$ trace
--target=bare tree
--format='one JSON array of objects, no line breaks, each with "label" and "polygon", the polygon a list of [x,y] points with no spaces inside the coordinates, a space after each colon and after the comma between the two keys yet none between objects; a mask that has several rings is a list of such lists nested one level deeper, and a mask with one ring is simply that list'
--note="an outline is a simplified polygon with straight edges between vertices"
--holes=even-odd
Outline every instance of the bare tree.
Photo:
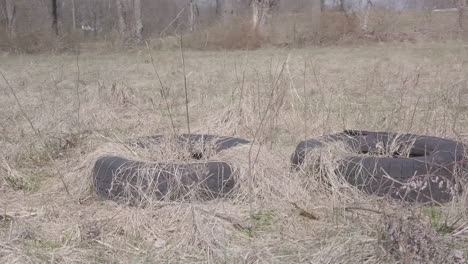
[{"label": "bare tree", "polygon": [[52,0],[52,27],[56,35],[59,35],[58,20],[58,11],[57,0]]},{"label": "bare tree", "polygon": [[271,19],[272,15],[274,9],[278,6],[279,0],[253,0],[252,5],[252,22],[253,30],[259,34],[264,36]]},{"label": "bare tree", "polygon": [[465,10],[467,3],[467,1],[465,0],[457,0],[458,19],[458,26],[460,30],[463,30],[464,28],[464,16]]},{"label": "bare tree", "polygon": [[5,6],[7,23],[8,33],[9,37],[14,37],[16,33],[16,6],[14,0],[5,0]]},{"label": "bare tree", "polygon": [[217,7],[217,11],[221,17],[223,23],[225,24],[229,24],[233,23],[234,16],[235,17],[245,16],[248,12],[249,7],[251,2],[256,0],[217,0],[216,3]]},{"label": "bare tree", "polygon": [[434,1],[435,0],[424,0],[422,6],[424,13],[425,20],[427,25],[430,27],[432,26],[432,14],[435,6]]},{"label": "bare tree", "polygon": [[220,16],[221,10],[221,5],[220,1],[222,0],[215,0],[215,13],[217,17]]},{"label": "bare tree", "polygon": [[321,24],[321,20],[322,8],[323,8],[322,4],[322,0],[310,0],[311,16],[312,24],[314,28],[312,28],[316,31],[318,30]]},{"label": "bare tree", "polygon": [[75,0],[73,0],[71,1],[72,7],[72,22],[73,30],[76,30],[76,9]]},{"label": "bare tree", "polygon": [[221,0],[221,2],[220,4],[218,0],[218,4],[220,5],[219,9],[221,10],[222,20],[224,24],[230,24],[233,22],[233,18],[235,15],[234,6],[235,8],[234,1],[225,0]]},{"label": "bare tree", "polygon": [[131,39],[133,41],[137,43],[143,43],[143,29],[142,6],[142,0],[116,0],[116,6],[118,18],[118,24],[119,32],[122,38],[127,40]]},{"label": "bare tree", "polygon": [[345,12],[345,0],[339,0],[339,11],[344,12]]},{"label": "bare tree", "polygon": [[119,32],[121,36],[125,38],[127,32],[126,17],[125,6],[123,2],[125,0],[116,0],[117,11],[118,15],[118,20]]},{"label": "bare tree", "polygon": [[371,0],[367,0],[366,5],[364,12],[364,15],[362,25],[362,29],[364,32],[368,32],[368,26],[370,14],[373,4]]},{"label": "bare tree", "polygon": [[135,40],[137,43],[141,43],[143,40],[142,34],[143,30],[142,16],[141,13],[141,0],[134,0],[134,9],[135,29]]},{"label": "bare tree", "polygon": [[197,22],[197,18],[199,15],[199,11],[198,7],[197,2],[196,0],[190,0],[189,7],[190,7],[189,22],[189,28],[192,33],[195,29],[196,24]]}]

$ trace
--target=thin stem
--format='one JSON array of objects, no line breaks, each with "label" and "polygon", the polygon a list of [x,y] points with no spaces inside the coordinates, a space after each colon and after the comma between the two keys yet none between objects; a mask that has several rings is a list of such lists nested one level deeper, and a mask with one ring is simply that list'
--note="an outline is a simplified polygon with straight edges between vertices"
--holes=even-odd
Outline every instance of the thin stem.
[{"label": "thin stem", "polygon": [[[255,132],[249,149],[248,156],[248,174],[250,181],[249,188],[251,193],[250,202],[252,205],[253,201],[253,173],[252,175],[253,167],[253,162],[252,157],[253,147],[256,142],[261,131],[263,127],[267,117],[274,104],[275,100],[274,101],[275,92],[279,85],[278,86],[279,79],[283,73],[286,63],[285,61],[282,66],[282,67],[277,79],[273,82],[273,86],[270,93],[268,102],[266,108],[261,117],[259,125]],[[258,157],[260,150],[256,153],[255,162]]]},{"label": "thin stem", "polygon": [[307,140],[308,134],[307,118],[308,106],[308,102],[306,86],[307,70],[307,62],[308,61],[304,60],[304,67],[303,80],[303,84],[304,102],[304,140]]},{"label": "thin stem", "polygon": [[174,19],[161,31],[160,36],[161,38],[167,30],[175,23],[184,12],[187,7],[189,6],[190,2],[189,2],[185,5],[184,5]]},{"label": "thin stem", "polygon": [[76,57],[77,76],[76,84],[75,84],[77,100],[77,123],[80,128],[80,112],[81,108],[80,95],[79,89],[80,75],[79,56],[79,52]]},{"label": "thin stem", "polygon": [[172,129],[174,134],[176,134],[176,131],[174,121],[172,115],[171,110],[167,97],[164,87],[163,83],[158,72],[154,62],[154,59],[150,50],[148,43],[146,41],[146,45],[149,55],[150,55],[150,59],[153,69],[154,73],[158,80],[160,85],[160,90],[161,96],[162,96],[166,106],[166,109],[168,113],[170,120]]},{"label": "thin stem", "polygon": [[181,32],[180,39],[180,51],[183,69],[184,84],[185,100],[186,116],[187,126],[187,130],[190,135],[190,126],[189,107],[189,103],[188,94],[187,83],[186,70],[184,54],[183,49],[183,36]]}]

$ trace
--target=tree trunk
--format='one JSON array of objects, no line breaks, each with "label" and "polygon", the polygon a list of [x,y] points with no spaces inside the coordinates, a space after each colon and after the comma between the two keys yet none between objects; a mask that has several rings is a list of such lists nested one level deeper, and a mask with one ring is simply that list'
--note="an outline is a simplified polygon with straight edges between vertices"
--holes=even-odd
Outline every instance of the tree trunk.
[{"label": "tree trunk", "polygon": [[192,33],[195,29],[197,21],[196,22],[198,15],[198,7],[196,1],[197,0],[190,0],[190,9],[189,24],[190,30]]},{"label": "tree trunk", "polygon": [[94,37],[97,38],[98,34],[99,17],[98,12],[96,9],[94,10],[93,11],[93,17],[92,30],[94,34]]},{"label": "tree trunk", "polygon": [[345,0],[339,0],[339,11],[344,12],[345,12]]},{"label": "tree trunk", "polygon": [[262,18],[262,5],[260,1],[254,0],[252,4],[252,9],[253,7],[252,13],[253,17],[252,18],[253,27],[254,31],[257,31],[260,23],[260,21]]},{"label": "tree trunk", "polygon": [[316,33],[320,29],[321,23],[322,5],[322,0],[309,0],[312,2],[311,5],[311,17],[313,29]]},{"label": "tree trunk", "polygon": [[260,36],[265,36],[272,16],[273,11],[278,5],[279,0],[253,0],[252,7],[252,26],[254,31]]},{"label": "tree trunk", "polygon": [[227,24],[225,25],[232,24],[235,11],[234,13],[234,0],[220,0],[222,1],[221,8],[221,12],[223,24]]},{"label": "tree trunk", "polygon": [[367,32],[368,32],[368,28],[369,18],[371,10],[373,4],[372,4],[371,0],[367,0],[366,6],[365,10],[364,15],[362,26],[362,31]]},{"label": "tree trunk", "polygon": [[221,12],[221,5],[220,1],[222,0],[216,0],[215,5],[215,12],[217,19],[220,16]]},{"label": "tree trunk", "polygon": [[125,38],[127,33],[126,18],[125,7],[123,3],[123,0],[116,0],[117,11],[118,15],[118,20],[119,32],[121,36],[121,37]]},{"label": "tree trunk", "polygon": [[16,0],[6,0],[5,2],[6,14],[7,22],[8,34],[10,38],[14,37],[16,34],[16,7],[14,1]]},{"label": "tree trunk", "polygon": [[58,11],[57,0],[52,0],[52,27],[56,35],[59,35],[58,20]]},{"label": "tree trunk", "polygon": [[460,30],[463,30],[464,28],[464,15],[466,4],[465,0],[459,0],[457,1],[458,17],[458,26]]},{"label": "tree trunk", "polygon": [[222,20],[223,24],[231,24],[234,22],[233,18],[238,17],[245,16],[248,12],[250,9],[250,0],[216,0],[217,10],[218,13]]},{"label": "tree trunk", "polygon": [[73,30],[76,30],[76,9],[75,0],[72,0],[72,20]]},{"label": "tree trunk", "polygon": [[134,8],[135,28],[135,39],[137,43],[141,43],[143,40],[142,34],[143,30],[142,16],[141,13],[141,0],[134,0]]}]

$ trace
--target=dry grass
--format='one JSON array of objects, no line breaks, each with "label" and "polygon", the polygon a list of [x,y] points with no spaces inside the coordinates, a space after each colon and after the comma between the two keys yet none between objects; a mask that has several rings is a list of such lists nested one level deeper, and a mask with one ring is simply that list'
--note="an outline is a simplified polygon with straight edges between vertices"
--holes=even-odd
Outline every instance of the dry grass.
[{"label": "dry grass", "polygon": [[[185,202],[154,201],[149,207],[130,207],[99,199],[90,191],[89,168],[98,155],[109,153],[144,159],[158,152],[136,154],[121,146],[125,140],[141,136],[172,133],[171,122],[147,50],[116,54],[102,51],[85,51],[79,56],[80,77],[77,83],[76,56],[21,55],[1,57],[0,68],[10,82],[26,113],[47,143],[40,142],[22,115],[11,93],[2,81],[0,92],[0,263],[165,263],[194,262],[227,263],[424,263],[455,263],[455,258],[467,253],[468,217],[465,196],[441,207],[410,206],[362,194],[331,174],[338,151],[328,151],[322,170],[331,176],[324,183],[319,172],[311,174],[290,171],[289,158],[296,144],[305,138],[352,129],[410,132],[465,140],[468,123],[468,87],[468,48],[465,43],[450,42],[441,44],[381,44],[373,46],[302,49],[266,49],[255,51],[186,52],[186,66],[192,132],[237,136],[255,140],[254,144],[213,155],[212,160],[229,160],[239,171],[237,192],[231,199]],[[185,132],[185,101],[182,67],[178,52],[163,51],[153,54],[173,118],[176,131]],[[71,191],[71,197],[66,194],[55,171],[54,164],[65,174],[65,180]]]},{"label": "dry grass", "polygon": [[[261,37],[252,32],[250,18],[242,17],[236,18],[231,25],[224,25],[220,23],[214,23],[191,33],[185,33],[187,48],[195,50],[233,50],[244,49],[248,50],[269,47],[288,47],[301,48],[309,46],[340,45],[353,45],[375,43],[421,43],[434,41],[441,42],[451,40],[468,40],[467,30],[458,28],[458,16],[456,12],[434,12],[430,14],[423,12],[399,12],[382,9],[374,9],[370,14],[368,32],[363,32],[361,28],[364,14],[359,12],[351,13],[346,13],[329,10],[322,13],[319,26],[311,17],[309,13],[284,13],[275,15],[265,36]],[[151,41],[154,48],[165,50],[177,50],[179,46],[179,36],[168,36],[161,38],[152,38]]]}]

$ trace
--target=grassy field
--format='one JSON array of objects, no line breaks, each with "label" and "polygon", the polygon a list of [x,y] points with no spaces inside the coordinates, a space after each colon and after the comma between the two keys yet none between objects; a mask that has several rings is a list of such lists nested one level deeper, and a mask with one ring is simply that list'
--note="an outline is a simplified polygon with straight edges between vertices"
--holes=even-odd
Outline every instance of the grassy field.
[{"label": "grassy field", "polygon": [[[468,221],[467,198],[463,196],[449,204],[436,207],[411,206],[361,194],[346,184],[331,190],[309,175],[289,170],[289,158],[297,143],[303,139],[350,129],[408,132],[466,140],[468,136],[468,44],[460,42],[418,44],[381,44],[358,46],[297,49],[265,49],[254,51],[185,51],[185,57],[191,131],[256,139],[252,147],[233,150],[217,158],[231,161],[240,168],[239,193],[235,198],[203,202],[155,202],[144,208],[131,207],[101,200],[90,191],[90,163],[98,154],[111,151],[107,146],[140,136],[187,132],[183,66],[179,52],[138,50],[122,54],[89,50],[77,55],[0,55],[0,135],[0,263],[419,263],[464,263],[463,256],[467,257]],[[246,158],[252,151],[256,156],[251,177],[246,172]]]}]

